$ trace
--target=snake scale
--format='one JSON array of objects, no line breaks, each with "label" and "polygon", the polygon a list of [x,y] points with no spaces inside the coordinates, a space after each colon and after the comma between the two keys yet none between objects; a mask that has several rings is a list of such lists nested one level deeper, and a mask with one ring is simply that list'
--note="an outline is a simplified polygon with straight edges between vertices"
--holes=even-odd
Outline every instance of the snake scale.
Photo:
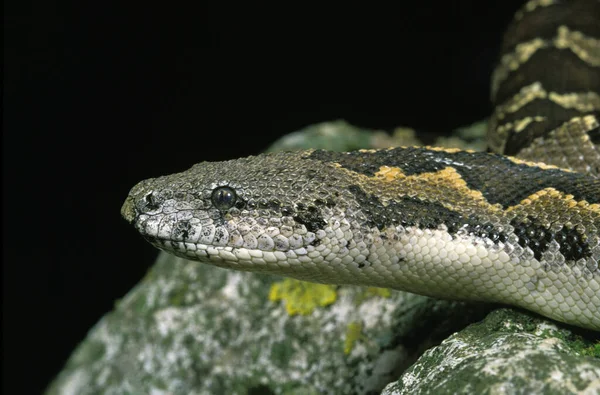
[{"label": "snake scale", "polygon": [[313,150],[267,154],[220,162],[202,162],[183,172],[143,181],[133,187],[122,208],[122,214],[152,245],[178,256],[232,269],[276,274],[318,283],[349,284],[391,288],[439,298],[493,302],[518,306],[561,322],[600,331],[600,44],[600,0],[531,0],[518,11],[506,32],[500,59],[492,77],[492,96],[495,108],[489,123],[487,153],[428,147],[405,147],[347,152]]}]

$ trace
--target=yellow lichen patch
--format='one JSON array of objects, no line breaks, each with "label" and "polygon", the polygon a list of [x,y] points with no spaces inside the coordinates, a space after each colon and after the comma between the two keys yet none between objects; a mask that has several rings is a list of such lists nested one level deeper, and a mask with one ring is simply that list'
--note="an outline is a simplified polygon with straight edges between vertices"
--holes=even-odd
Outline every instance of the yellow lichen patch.
[{"label": "yellow lichen patch", "polygon": [[363,292],[357,294],[354,299],[354,303],[358,305],[367,299],[374,297],[378,297],[387,298],[391,297],[391,290],[387,288],[370,287],[366,287]]},{"label": "yellow lichen patch", "polygon": [[366,287],[363,293],[366,297],[378,297],[389,298],[391,295],[391,290],[387,288],[370,287]]},{"label": "yellow lichen patch", "polygon": [[269,294],[269,300],[276,302],[282,300],[285,304],[286,310],[289,315],[309,315],[318,307],[323,307],[332,304],[337,299],[336,287],[332,285],[316,284],[287,278],[282,281],[272,284]]},{"label": "yellow lichen patch", "polygon": [[344,352],[347,356],[352,350],[357,341],[362,337],[363,337],[362,332],[362,328],[363,326],[361,322],[351,322],[347,327],[346,334],[344,342]]}]

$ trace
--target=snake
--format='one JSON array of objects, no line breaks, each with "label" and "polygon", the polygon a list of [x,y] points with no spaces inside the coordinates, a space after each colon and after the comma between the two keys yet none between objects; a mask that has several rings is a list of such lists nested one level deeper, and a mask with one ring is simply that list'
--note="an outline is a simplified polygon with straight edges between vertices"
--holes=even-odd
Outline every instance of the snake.
[{"label": "snake", "polygon": [[121,215],[152,245],[173,255],[234,270],[268,273],[316,283],[390,288],[442,299],[487,302],[515,306],[568,325],[600,331],[600,1],[594,0],[530,0],[518,10],[506,30],[490,86],[494,109],[488,121],[487,152],[424,146],[407,146],[339,152],[316,149],[261,154],[223,161],[197,163],[185,171],[141,181],[132,188],[121,208]]}]

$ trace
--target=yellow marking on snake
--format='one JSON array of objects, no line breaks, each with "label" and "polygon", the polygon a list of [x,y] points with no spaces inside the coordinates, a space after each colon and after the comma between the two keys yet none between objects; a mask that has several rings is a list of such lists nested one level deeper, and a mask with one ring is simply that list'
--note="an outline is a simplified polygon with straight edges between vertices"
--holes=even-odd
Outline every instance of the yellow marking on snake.
[{"label": "yellow marking on snake", "polygon": [[548,92],[547,98],[565,108],[574,109],[581,112],[588,112],[600,110],[600,96],[595,92],[572,93],[562,94],[554,92]]},{"label": "yellow marking on snake", "polygon": [[584,200],[576,200],[573,195],[566,194],[554,188],[545,188],[529,196],[521,201],[519,205],[509,207],[505,210],[508,213],[515,210],[520,209],[524,206],[535,204],[541,202],[541,204],[549,204],[546,202],[552,202],[552,204],[556,204],[558,202],[566,208],[564,209],[575,209],[582,211],[588,211],[589,213],[600,214],[600,204],[591,204]]},{"label": "yellow marking on snake", "polygon": [[567,26],[559,26],[556,35],[553,39],[547,40],[537,38],[518,44],[515,48],[513,52],[503,55],[498,66],[493,73],[492,78],[492,86],[491,93],[493,99],[496,95],[500,85],[508,76],[511,72],[516,70],[523,64],[529,61],[534,54],[541,49],[552,47],[560,49],[568,49],[576,55],[587,64],[595,67],[600,66],[600,40],[589,37],[578,31],[571,31]]},{"label": "yellow marking on snake", "polygon": [[[565,108],[574,109],[581,112],[587,112],[600,110],[600,96],[595,92],[577,92],[561,94],[556,92],[549,92],[545,90],[540,82],[535,82],[522,88],[519,93],[515,95],[504,104],[497,106],[496,113],[498,119],[502,119],[509,113],[514,113],[520,110],[528,104],[538,99],[548,99]],[[527,125],[516,125],[514,131],[519,132],[525,129]]]},{"label": "yellow marking on snake", "polygon": [[474,152],[476,151],[468,149],[450,148],[434,146],[425,146],[425,148],[426,148],[433,151],[450,153],[465,152]]},{"label": "yellow marking on snake", "polygon": [[396,167],[381,166],[379,170],[374,176],[386,182],[394,182],[401,178],[405,178],[406,176],[400,168]]},{"label": "yellow marking on snake", "polygon": [[531,124],[535,122],[543,122],[548,118],[541,116],[536,116],[532,117],[528,116],[521,119],[517,120],[513,122],[508,122],[498,126],[496,129],[498,136],[504,139],[509,135],[510,131],[513,131],[517,133],[524,131]]},{"label": "yellow marking on snake", "polygon": [[[436,172],[422,173],[418,175],[407,175],[398,167],[381,166],[378,172],[373,177],[386,183],[396,183],[401,182],[410,186],[411,194],[424,200],[432,200],[439,201],[446,207],[450,209],[455,209],[459,206],[466,205],[470,206],[475,204],[490,212],[499,212],[503,208],[498,204],[490,204],[480,191],[469,188],[465,181],[455,168],[449,166]],[[457,199],[452,202],[441,199],[442,196],[446,196],[450,193]]]},{"label": "yellow marking on snake", "polygon": [[524,5],[522,10],[517,11],[515,15],[515,20],[521,20],[526,13],[532,12],[538,8],[545,7],[556,4],[556,0],[531,0]]},{"label": "yellow marking on snake", "polygon": [[547,92],[543,88],[541,82],[535,82],[522,88],[519,93],[514,96],[508,101],[505,104],[497,106],[496,112],[499,119],[503,119],[506,115],[506,113],[514,113],[526,105],[537,99],[542,99],[547,97]]},{"label": "yellow marking on snake", "polygon": [[572,31],[566,26],[559,26],[557,37],[553,40],[553,44],[558,48],[563,49],[569,49],[574,53],[582,60],[588,64],[596,67],[600,66],[600,40],[590,37],[585,36],[582,32],[576,31]]}]

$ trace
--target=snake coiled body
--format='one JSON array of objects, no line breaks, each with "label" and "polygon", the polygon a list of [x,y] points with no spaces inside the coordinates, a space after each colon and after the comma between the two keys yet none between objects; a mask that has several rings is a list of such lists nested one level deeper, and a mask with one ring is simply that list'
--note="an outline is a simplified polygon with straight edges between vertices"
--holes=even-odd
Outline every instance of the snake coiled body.
[{"label": "snake coiled body", "polygon": [[159,248],[185,258],[239,270],[272,273],[320,283],[353,284],[393,288],[440,298],[495,302],[519,306],[559,321],[600,331],[600,178],[600,40],[600,2],[594,0],[565,2],[541,0],[527,2],[506,32],[502,57],[491,81],[495,110],[490,121],[489,146],[495,154],[428,147],[402,147],[341,153],[318,150],[266,154],[222,162],[202,162],[183,172],[140,182],[131,190],[121,212],[145,238]]}]

